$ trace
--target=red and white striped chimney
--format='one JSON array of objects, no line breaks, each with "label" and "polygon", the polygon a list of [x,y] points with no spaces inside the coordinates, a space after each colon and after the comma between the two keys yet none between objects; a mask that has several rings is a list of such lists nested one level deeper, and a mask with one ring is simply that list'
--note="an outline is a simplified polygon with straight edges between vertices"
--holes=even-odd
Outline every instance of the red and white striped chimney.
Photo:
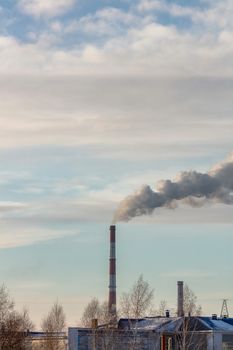
[{"label": "red and white striped chimney", "polygon": [[109,310],[109,314],[113,316],[114,318],[116,315],[116,229],[115,225],[111,225],[110,228],[110,249],[109,270],[109,302],[108,306]]}]

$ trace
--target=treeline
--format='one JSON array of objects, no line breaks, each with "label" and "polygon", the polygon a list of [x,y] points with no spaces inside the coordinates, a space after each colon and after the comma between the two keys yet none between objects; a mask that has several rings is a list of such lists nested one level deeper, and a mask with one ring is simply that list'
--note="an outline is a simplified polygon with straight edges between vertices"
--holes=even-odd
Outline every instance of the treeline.
[{"label": "treeline", "polygon": [[[9,292],[5,285],[0,286],[0,350],[29,350],[28,336],[29,332],[35,329],[34,323],[32,321],[29,316],[28,310],[25,307],[22,312],[16,311],[14,302],[10,297]],[[57,302],[55,302],[47,316],[44,317],[41,324],[42,331],[45,332],[45,339],[38,349],[45,350],[59,350],[60,346],[59,333],[65,330],[66,325],[65,320],[65,314],[62,306]]]}]

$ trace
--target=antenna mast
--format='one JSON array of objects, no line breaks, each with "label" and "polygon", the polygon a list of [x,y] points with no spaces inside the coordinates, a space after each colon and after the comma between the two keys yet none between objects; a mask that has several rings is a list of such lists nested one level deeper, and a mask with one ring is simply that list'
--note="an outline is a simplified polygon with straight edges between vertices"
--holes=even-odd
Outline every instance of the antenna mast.
[{"label": "antenna mast", "polygon": [[227,303],[227,299],[223,299],[223,301],[221,311],[220,317],[223,318],[229,318],[229,315]]}]

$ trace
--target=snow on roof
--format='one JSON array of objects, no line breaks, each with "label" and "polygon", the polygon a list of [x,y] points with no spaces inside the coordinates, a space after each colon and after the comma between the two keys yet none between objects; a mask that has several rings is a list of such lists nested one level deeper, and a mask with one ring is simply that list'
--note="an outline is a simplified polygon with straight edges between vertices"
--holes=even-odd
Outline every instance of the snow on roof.
[{"label": "snow on roof", "polygon": [[160,317],[157,317],[153,318],[147,318],[140,321],[139,321],[137,325],[135,325],[135,328],[140,329],[150,330],[154,330],[160,327],[165,324],[169,323],[173,320],[170,318]]},{"label": "snow on roof", "polygon": [[[130,325],[130,329],[135,329],[149,331],[149,330],[163,332],[174,332],[178,330],[182,325],[184,318],[180,317],[167,318],[163,317],[155,317],[153,318],[147,318],[138,320],[134,320]],[[216,331],[229,332],[233,332],[233,319],[231,318],[225,319],[221,319],[213,320],[212,317],[198,317],[192,316],[190,319],[189,327],[191,331]]]},{"label": "snow on roof", "polygon": [[177,318],[174,318],[170,320],[172,321],[166,324],[163,324],[160,330],[160,332],[175,332],[181,327],[183,320],[183,318],[181,317]]},{"label": "snow on roof", "polygon": [[213,320],[212,318],[208,317],[200,317],[202,323],[206,324],[210,329],[220,331],[229,331],[233,332],[233,325],[228,322],[233,320],[231,319],[221,319]]}]

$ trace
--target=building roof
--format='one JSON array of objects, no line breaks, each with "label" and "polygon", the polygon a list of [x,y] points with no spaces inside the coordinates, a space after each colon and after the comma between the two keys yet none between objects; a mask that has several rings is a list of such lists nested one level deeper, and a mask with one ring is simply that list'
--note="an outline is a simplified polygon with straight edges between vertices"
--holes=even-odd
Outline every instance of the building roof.
[{"label": "building roof", "polygon": [[210,317],[200,317],[201,320],[203,324],[207,325],[207,326],[210,330],[219,331],[232,331],[233,333],[233,318],[220,318],[216,320],[215,320]]},{"label": "building roof", "polygon": [[65,338],[66,337],[66,333],[64,332],[53,332],[49,333],[43,332],[31,331],[27,333],[27,336],[31,338],[36,339],[38,338],[39,339],[47,338],[49,336],[61,338]]},{"label": "building roof", "polygon": [[118,329],[130,330],[137,329],[141,331],[153,331],[162,333],[165,332],[171,333],[181,331],[185,321],[189,331],[212,331],[229,332],[233,332],[233,318],[224,318],[212,319],[212,317],[205,317],[193,316],[191,317],[172,317],[168,318],[164,317],[155,317],[140,319],[120,319],[118,325]]}]

